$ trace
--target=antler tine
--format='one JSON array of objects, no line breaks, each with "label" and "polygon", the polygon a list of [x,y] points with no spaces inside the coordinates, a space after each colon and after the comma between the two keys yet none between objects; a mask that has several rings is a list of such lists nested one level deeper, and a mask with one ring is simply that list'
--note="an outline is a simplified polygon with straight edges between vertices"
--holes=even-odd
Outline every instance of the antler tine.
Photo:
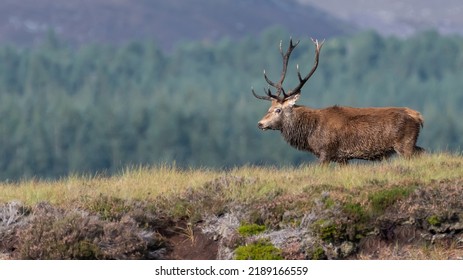
[{"label": "antler tine", "polygon": [[296,65],[296,66],[298,78],[300,83],[301,82],[303,81],[303,80],[301,76],[299,68],[299,64]]},{"label": "antler tine", "polygon": [[276,95],[272,94],[270,87],[268,87],[266,92],[267,96],[271,98],[271,99],[275,99],[279,101],[283,101],[284,99],[279,96],[279,94]]},{"label": "antler tine", "polygon": [[290,96],[288,95],[287,95],[284,89],[282,88],[281,87],[281,91],[283,94],[283,100],[287,98],[288,97]]},{"label": "antler tine", "polygon": [[323,45],[325,41],[325,40],[324,38],[320,44],[318,40],[319,39],[314,39],[311,37],[312,42],[318,47],[319,45],[321,49],[322,44]]},{"label": "antler tine", "polygon": [[266,91],[264,87],[264,92],[266,92],[267,96],[261,96],[256,94],[253,87],[251,89],[254,96],[259,99],[271,101],[272,99],[281,100],[281,98],[279,96],[275,95],[273,95],[269,87]]},{"label": "antler tine", "polygon": [[266,96],[261,96],[256,94],[253,87],[252,88],[251,87],[252,93],[256,98],[264,100],[269,100],[269,101],[271,100],[270,97]]},{"label": "antler tine", "polygon": [[264,77],[267,83],[273,87],[277,88],[278,90],[278,85],[273,82],[267,77],[265,69],[264,70]]},{"label": "antler tine", "polygon": [[290,92],[288,96],[290,96],[300,92],[300,91],[306,82],[307,82],[317,69],[319,61],[319,57],[320,51],[325,41],[324,39],[321,43],[316,39],[311,38],[312,42],[314,43],[316,48],[315,51],[315,59],[314,64],[310,72],[303,79],[302,77],[299,70],[299,66],[297,64],[297,73],[299,81],[299,85]]}]

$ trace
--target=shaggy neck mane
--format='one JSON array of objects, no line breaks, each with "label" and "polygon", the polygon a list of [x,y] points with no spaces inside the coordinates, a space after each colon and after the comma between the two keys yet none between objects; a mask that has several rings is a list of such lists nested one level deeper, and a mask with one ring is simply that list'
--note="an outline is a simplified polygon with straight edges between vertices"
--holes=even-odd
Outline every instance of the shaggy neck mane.
[{"label": "shaggy neck mane", "polygon": [[306,107],[299,106],[295,106],[290,112],[286,112],[283,117],[283,121],[281,131],[282,135],[287,142],[292,146],[300,150],[307,150],[312,151],[312,150],[308,141],[310,136],[313,132],[316,126],[317,118],[313,114],[312,110]]}]

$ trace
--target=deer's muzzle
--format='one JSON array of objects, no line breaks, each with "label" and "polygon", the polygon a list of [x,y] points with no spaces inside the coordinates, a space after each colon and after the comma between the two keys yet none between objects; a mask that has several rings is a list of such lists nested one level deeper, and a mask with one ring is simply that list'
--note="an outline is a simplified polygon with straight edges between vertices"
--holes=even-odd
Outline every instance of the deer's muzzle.
[{"label": "deer's muzzle", "polygon": [[258,123],[258,128],[265,131],[265,130],[270,129],[261,122]]}]

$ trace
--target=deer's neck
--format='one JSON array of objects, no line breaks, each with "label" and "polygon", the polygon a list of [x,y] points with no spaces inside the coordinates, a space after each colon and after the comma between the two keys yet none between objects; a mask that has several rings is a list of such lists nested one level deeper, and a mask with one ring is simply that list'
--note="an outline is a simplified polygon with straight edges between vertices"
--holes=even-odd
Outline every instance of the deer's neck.
[{"label": "deer's neck", "polygon": [[307,150],[312,151],[312,148],[310,146],[310,137],[313,133],[317,127],[318,119],[315,111],[307,107],[297,106],[290,111],[284,113],[283,123],[281,131],[282,135],[287,142],[292,146],[300,150]]}]

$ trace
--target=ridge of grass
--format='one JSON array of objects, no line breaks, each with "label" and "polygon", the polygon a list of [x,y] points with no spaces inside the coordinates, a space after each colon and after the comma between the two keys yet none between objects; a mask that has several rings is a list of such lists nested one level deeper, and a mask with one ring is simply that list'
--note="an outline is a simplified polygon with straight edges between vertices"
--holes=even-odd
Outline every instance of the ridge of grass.
[{"label": "ridge of grass", "polygon": [[56,180],[27,180],[15,183],[0,182],[0,203],[17,200],[27,205],[32,205],[44,201],[59,206],[68,206],[84,199],[96,199],[102,196],[108,196],[126,200],[137,200],[152,201],[162,197],[177,197],[186,192],[199,189],[212,182],[221,183],[227,186],[223,191],[224,199],[246,203],[262,199],[267,199],[283,194],[295,195],[318,189],[322,190],[333,188],[356,192],[367,188],[371,189],[380,188],[386,185],[414,185],[427,184],[434,181],[451,180],[463,178],[463,156],[445,153],[426,154],[412,159],[395,158],[389,161],[369,163],[354,163],[347,166],[331,165],[327,167],[314,164],[305,164],[298,167],[268,167],[248,166],[238,167],[225,171],[204,168],[200,169],[181,169],[174,166],[165,165],[150,167],[130,167],[111,177],[97,175],[93,176],[84,176],[72,175],[68,177]]}]

